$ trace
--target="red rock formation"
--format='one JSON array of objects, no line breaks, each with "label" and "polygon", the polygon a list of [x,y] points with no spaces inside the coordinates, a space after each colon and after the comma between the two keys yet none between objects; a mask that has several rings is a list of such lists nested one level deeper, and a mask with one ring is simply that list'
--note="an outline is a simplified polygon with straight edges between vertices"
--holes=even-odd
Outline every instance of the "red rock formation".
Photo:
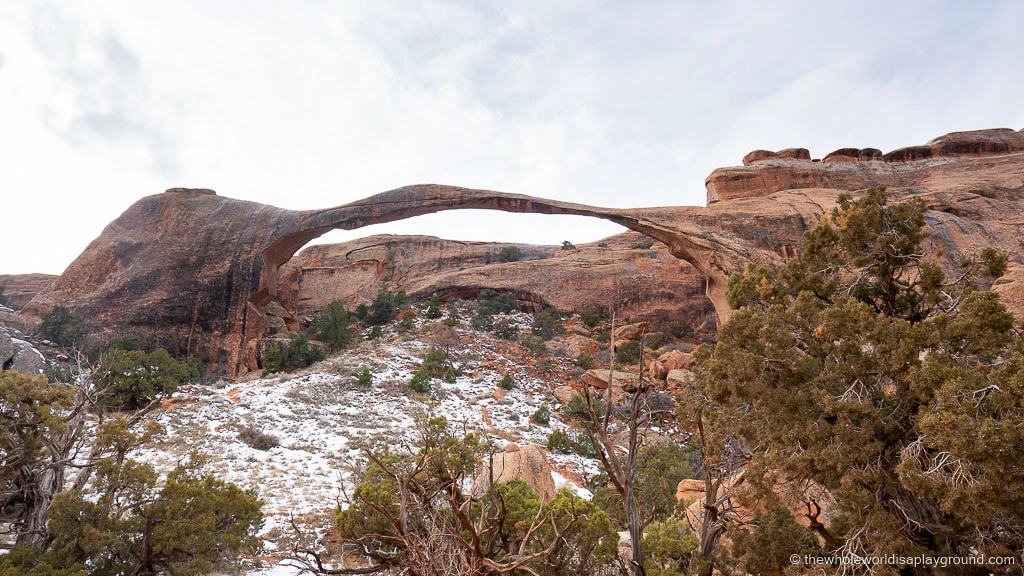
[{"label": "red rock formation", "polygon": [[4,287],[4,295],[10,308],[18,310],[28,302],[38,293],[55,281],[59,276],[45,274],[19,274],[15,275],[0,275],[0,287]]},{"label": "red rock formation", "polygon": [[[840,192],[861,190],[878,183],[889,187],[894,200],[913,198],[926,202],[932,243],[951,261],[994,244],[1019,261],[1024,253],[1024,169],[1023,134],[1005,129],[942,136],[914,152],[891,153],[880,163],[871,151],[859,151],[868,161],[828,163],[770,159],[748,166],[715,170],[707,180],[709,206],[611,209],[496,192],[435,185],[408,186],[331,209],[297,212],[217,196],[210,190],[176,190],[142,199],[111,224],[60,277],[25,306],[24,313],[38,316],[57,303],[68,305],[91,326],[113,332],[133,330],[181,354],[200,356],[212,371],[233,375],[255,368],[256,341],[268,333],[266,307],[275,302],[286,306],[303,281],[301,268],[285,264],[305,243],[333,228],[351,229],[450,209],[471,208],[530,213],[581,215],[606,219],[665,243],[670,254],[685,261],[706,279],[705,289],[720,322],[731,314],[725,299],[726,277],[750,262],[778,264],[799,251],[803,232],[833,206]],[[460,282],[481,268],[466,270]]]},{"label": "red rock formation", "polygon": [[[856,190],[877,184],[895,188],[919,188],[948,191],[954,188],[967,189],[974,184],[973,173],[979,171],[988,174],[996,171],[1017,153],[1024,152],[1024,133],[1005,128],[979,131],[952,133],[935,139],[924,145],[899,149],[883,155],[876,149],[843,148],[828,155],[823,162],[779,161],[781,153],[754,151],[744,158],[744,166],[716,169],[705,181],[708,203],[734,199],[763,196],[784,190],[818,188]],[[1014,169],[1020,171],[1019,160],[1013,159]],[[888,166],[873,164],[882,159]]]},{"label": "red rock formation", "polygon": [[382,289],[401,290],[414,296],[471,297],[483,288],[514,292],[526,309],[536,304],[577,312],[594,303],[608,304],[614,280],[618,283],[619,297],[627,303],[618,311],[625,317],[640,319],[676,318],[698,327],[714,312],[704,297],[704,276],[672,255],[662,243],[646,247],[644,236],[630,231],[595,243],[577,245],[577,250],[567,251],[555,246],[517,245],[523,253],[522,261],[502,263],[497,261],[498,252],[508,244],[454,241],[422,236],[372,236],[340,244],[310,246],[288,262],[300,270],[295,294],[284,299],[294,302],[300,316],[315,314],[335,299],[349,307],[368,302]]}]

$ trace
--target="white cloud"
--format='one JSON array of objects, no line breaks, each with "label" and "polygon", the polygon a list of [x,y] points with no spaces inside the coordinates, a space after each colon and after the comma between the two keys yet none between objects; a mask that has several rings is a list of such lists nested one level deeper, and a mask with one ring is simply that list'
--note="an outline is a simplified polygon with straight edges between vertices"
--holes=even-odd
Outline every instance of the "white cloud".
[{"label": "white cloud", "polygon": [[[336,205],[408,183],[433,182],[488,188],[612,206],[701,204],[704,178],[716,166],[735,164],[749,149],[806,146],[818,157],[840,146],[896,147],[913,144],[952,130],[1024,124],[1019,103],[1024,55],[1015,27],[1024,9],[1013,1],[981,7],[934,3],[836,5],[567,2],[484,3],[464,2],[353,3],[199,2],[156,3],[110,1],[85,5],[28,3],[0,8],[0,181],[5,237],[22,240],[0,260],[0,272],[60,271],[105,225],[139,197],[174,186],[212,187],[221,194],[298,209]],[[377,232],[438,234],[446,237],[552,243],[592,240],[619,230],[615,225],[583,219],[473,212],[434,215],[331,236],[335,239]]]}]

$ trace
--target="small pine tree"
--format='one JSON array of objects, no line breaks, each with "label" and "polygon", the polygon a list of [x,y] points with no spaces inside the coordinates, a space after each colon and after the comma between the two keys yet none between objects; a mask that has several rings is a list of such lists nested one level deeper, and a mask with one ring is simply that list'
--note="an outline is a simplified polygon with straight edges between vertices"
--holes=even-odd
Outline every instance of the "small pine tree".
[{"label": "small pine tree", "polygon": [[543,425],[547,426],[550,422],[550,409],[547,405],[543,405],[535,411],[531,417],[532,422]]},{"label": "small pine tree", "polygon": [[349,327],[350,320],[348,313],[339,301],[334,300],[314,319],[312,324],[318,331],[317,340],[326,344],[332,352],[345,348],[351,343],[354,333]]},{"label": "small pine tree", "polygon": [[368,387],[372,385],[373,381],[373,376],[368,367],[364,366],[357,376],[357,380],[360,385],[364,387]]},{"label": "small pine tree", "polygon": [[510,262],[515,262],[521,260],[522,256],[522,253],[520,248],[516,246],[506,246],[499,251],[498,258],[499,262],[505,263]]}]

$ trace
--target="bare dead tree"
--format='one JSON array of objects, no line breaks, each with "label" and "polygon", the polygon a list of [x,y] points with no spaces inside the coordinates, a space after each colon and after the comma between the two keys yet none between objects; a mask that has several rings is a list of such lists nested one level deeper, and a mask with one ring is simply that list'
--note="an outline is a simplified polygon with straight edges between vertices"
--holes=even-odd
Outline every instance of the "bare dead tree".
[{"label": "bare dead tree", "polygon": [[644,576],[645,572],[642,549],[643,530],[645,523],[641,515],[636,493],[638,459],[643,435],[649,428],[656,412],[650,409],[647,401],[650,388],[643,375],[643,334],[641,334],[641,348],[636,389],[629,395],[629,410],[626,422],[627,438],[626,446],[621,448],[616,443],[611,428],[611,418],[615,372],[615,327],[617,304],[618,284],[616,279],[613,286],[610,310],[611,318],[609,341],[609,360],[608,383],[605,394],[603,415],[597,413],[593,396],[588,386],[583,386],[583,394],[589,418],[584,428],[591,442],[597,449],[597,455],[612,485],[622,500],[631,542],[631,573],[635,576]]}]

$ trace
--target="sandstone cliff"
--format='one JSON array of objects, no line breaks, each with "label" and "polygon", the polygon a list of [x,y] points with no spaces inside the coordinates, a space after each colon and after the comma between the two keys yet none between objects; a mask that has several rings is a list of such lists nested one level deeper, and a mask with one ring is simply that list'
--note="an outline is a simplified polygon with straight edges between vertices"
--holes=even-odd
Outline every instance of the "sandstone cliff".
[{"label": "sandstone cliff", "polygon": [[413,296],[471,297],[484,288],[515,293],[524,309],[550,305],[561,310],[581,310],[590,305],[610,303],[613,281],[618,283],[620,301],[626,302],[619,312],[628,317],[641,319],[651,317],[680,319],[699,329],[714,313],[704,296],[704,277],[691,266],[671,255],[663,244],[654,243],[641,234],[629,232],[567,250],[554,246],[515,245],[522,251],[522,261],[501,263],[497,258],[499,251],[510,244],[450,241],[433,237],[376,235],[340,244],[310,246],[290,260],[287,266],[296,266],[289,274],[299,274],[298,282],[290,282],[297,304],[285,307],[297,309],[299,315],[311,315],[321,310],[332,300],[338,299],[349,307],[368,302],[382,289],[401,290]]},{"label": "sandstone cliff", "polygon": [[26,274],[6,275],[0,274],[0,287],[4,287],[4,294],[8,306],[14,310],[18,310],[32,299],[38,293],[54,282],[59,276],[44,274]]},{"label": "sandstone cliff", "polygon": [[55,304],[67,304],[93,327],[111,332],[134,330],[177,353],[201,357],[210,371],[234,375],[256,367],[255,344],[267,331],[267,306],[297,306],[297,282],[302,271],[284,265],[307,242],[333,228],[352,229],[438,211],[466,208],[549,214],[573,214],[607,219],[664,243],[671,254],[689,264],[705,279],[704,288],[720,322],[731,314],[724,298],[726,277],[748,262],[777,263],[798,252],[803,232],[833,207],[840,192],[862,190],[877,183],[888,186],[894,199],[915,198],[927,203],[931,241],[950,261],[994,244],[1019,262],[1024,254],[1021,226],[1024,221],[1024,133],[1004,129],[951,134],[924,145],[883,154],[843,152],[832,157],[846,161],[814,162],[804,153],[787,152],[783,158],[748,159],[751,165],[717,170],[707,179],[709,206],[609,209],[498,192],[434,185],[407,186],[335,208],[298,212],[217,196],[212,191],[176,189],[140,200],[110,225],[60,277],[25,306],[24,313],[38,317]]}]

